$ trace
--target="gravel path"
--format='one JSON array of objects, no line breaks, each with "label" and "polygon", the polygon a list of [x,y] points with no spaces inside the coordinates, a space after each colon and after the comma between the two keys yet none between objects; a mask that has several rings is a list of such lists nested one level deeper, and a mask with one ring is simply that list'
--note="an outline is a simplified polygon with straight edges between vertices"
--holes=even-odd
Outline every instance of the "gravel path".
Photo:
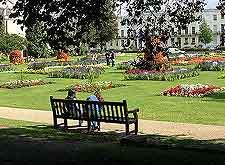
[{"label": "gravel path", "polygon": [[[139,132],[145,134],[152,134],[165,135],[191,138],[195,139],[204,140],[225,140],[225,126],[207,125],[197,124],[179,123],[159,121],[141,120],[140,118],[139,123]],[[0,118],[29,121],[35,122],[39,122],[48,124],[52,124],[52,112],[50,111],[33,110],[29,109],[24,109],[4,107],[0,107]],[[113,131],[124,132],[125,128],[124,129],[124,125],[118,124],[107,124],[103,123],[101,127],[103,132],[104,131]],[[69,124],[76,124],[76,121],[70,121]]]}]

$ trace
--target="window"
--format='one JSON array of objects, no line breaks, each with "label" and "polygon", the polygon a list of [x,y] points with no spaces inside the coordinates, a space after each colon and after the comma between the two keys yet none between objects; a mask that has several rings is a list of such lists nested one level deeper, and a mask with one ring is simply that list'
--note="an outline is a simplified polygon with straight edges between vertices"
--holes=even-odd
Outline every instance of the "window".
[{"label": "window", "polygon": [[185,38],[185,40],[184,45],[188,45],[188,38]]},{"label": "window", "polygon": [[192,27],[192,34],[195,34],[196,30],[195,32],[195,27]]},{"label": "window", "polygon": [[224,13],[221,13],[221,19],[224,19]]},{"label": "window", "polygon": [[173,27],[171,31],[173,36],[175,33],[174,28]]},{"label": "window", "polygon": [[213,15],[213,20],[217,20],[217,15]]},{"label": "window", "polygon": [[194,45],[195,43],[195,37],[192,38],[192,43],[190,44]]},{"label": "window", "polygon": [[186,27],[185,32],[186,35],[188,35],[188,27]]},{"label": "window", "polygon": [[121,46],[124,47],[125,45],[124,40],[121,40]]},{"label": "window", "polygon": [[217,42],[217,36],[215,36],[213,40],[213,42],[216,46]]},{"label": "window", "polygon": [[221,32],[224,32],[224,26],[225,28],[224,24],[221,24]]},{"label": "window", "polygon": [[179,27],[178,31],[178,35],[181,35],[181,29]]},{"label": "window", "polygon": [[113,46],[113,41],[111,41],[110,44],[110,46]]},{"label": "window", "polygon": [[216,33],[217,31],[217,25],[213,25],[213,32]]},{"label": "window", "polygon": [[175,42],[174,38],[171,38],[171,43],[174,44],[174,40]]},{"label": "window", "polygon": [[124,30],[121,30],[121,37],[124,37]]},{"label": "window", "polygon": [[119,44],[118,39],[116,42],[116,45],[118,48]]}]

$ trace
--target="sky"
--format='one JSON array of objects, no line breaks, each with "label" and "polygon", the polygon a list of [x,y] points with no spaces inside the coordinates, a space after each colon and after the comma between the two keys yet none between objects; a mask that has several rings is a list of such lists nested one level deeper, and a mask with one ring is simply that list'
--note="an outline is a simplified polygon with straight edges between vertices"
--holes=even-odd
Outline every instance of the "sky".
[{"label": "sky", "polygon": [[215,9],[217,4],[218,4],[218,2],[219,0],[206,0],[206,3],[208,1],[208,3],[206,7],[208,9]]}]

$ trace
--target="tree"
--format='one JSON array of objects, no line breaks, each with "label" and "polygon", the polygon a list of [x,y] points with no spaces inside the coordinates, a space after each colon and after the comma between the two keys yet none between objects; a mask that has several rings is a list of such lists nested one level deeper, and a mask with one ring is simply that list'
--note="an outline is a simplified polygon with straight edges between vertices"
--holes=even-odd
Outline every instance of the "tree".
[{"label": "tree", "polygon": [[13,50],[23,50],[26,45],[27,45],[27,41],[26,38],[24,38],[16,34],[11,34],[5,33],[1,35],[0,36],[0,51],[7,54],[11,52]]},{"label": "tree", "polygon": [[212,31],[209,26],[205,20],[204,19],[200,27],[200,33],[199,37],[201,42],[205,44],[205,46],[210,43],[213,39],[213,35]]},{"label": "tree", "polygon": [[92,23],[88,31],[84,36],[83,41],[89,44],[90,45],[97,46],[95,45],[100,45],[101,49],[102,49],[105,44],[110,41],[114,39],[115,39],[118,34],[118,25],[117,18],[114,12],[113,7],[113,1],[111,0],[107,0],[107,2],[104,7],[102,13],[105,13],[105,19],[99,19],[98,23]]},{"label": "tree", "polygon": [[[82,38],[83,34],[88,31],[91,24],[99,24],[101,19],[102,21],[107,20],[107,16],[105,12],[105,7],[108,1],[109,0],[78,0],[74,1],[70,0],[71,1],[65,0],[40,0],[36,1],[32,0],[18,0],[15,5],[13,12],[10,16],[18,18],[17,23],[21,24],[29,29],[35,25],[37,21],[43,22],[47,33],[49,37],[48,40],[51,45],[58,49],[63,48],[69,45],[74,45],[79,46]],[[0,0],[0,2],[4,2],[6,0]],[[115,8],[114,4],[112,7]]]},{"label": "tree", "polygon": [[[126,17],[122,22],[125,23],[130,27],[128,35],[136,36],[136,38],[140,38],[145,44],[146,49],[144,50],[145,54],[144,59],[153,65],[157,64],[158,66],[158,61],[164,61],[158,58],[165,58],[166,54],[163,50],[164,45],[165,45],[167,40],[172,36],[173,31],[178,31],[178,29],[184,29],[192,22],[198,21],[200,18],[197,14],[203,10],[204,10],[205,0],[145,0],[123,0],[123,2],[127,3],[125,9],[128,13]],[[162,67],[161,63],[157,68]]]},{"label": "tree", "polygon": [[29,54],[33,54],[31,55],[37,57],[46,57],[48,54],[47,37],[47,33],[44,27],[43,22],[36,22],[36,23],[33,27],[26,30],[26,37],[29,42],[28,46],[28,50]]}]

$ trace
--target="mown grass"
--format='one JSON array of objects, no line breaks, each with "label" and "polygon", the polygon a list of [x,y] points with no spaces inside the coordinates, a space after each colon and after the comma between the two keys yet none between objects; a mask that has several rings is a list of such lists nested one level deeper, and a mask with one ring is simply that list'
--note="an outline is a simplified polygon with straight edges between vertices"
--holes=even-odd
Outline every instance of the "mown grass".
[{"label": "mown grass", "polygon": [[[225,157],[224,152],[224,144],[215,144],[206,141],[204,142],[185,139],[183,140],[179,140],[174,137],[170,137],[149,135],[142,137],[136,137],[138,143],[133,142],[121,145],[120,141],[125,138],[120,135],[115,133],[97,133],[89,134],[83,133],[83,134],[72,132],[52,129],[50,126],[39,123],[33,123],[29,122],[8,120],[0,118],[0,123],[1,127],[0,132],[0,146],[2,149],[0,153],[0,164],[30,164],[35,165],[44,164],[55,164],[59,165],[66,164],[76,164],[80,165],[87,164],[107,164],[111,165],[120,164],[128,164],[135,165],[139,163],[144,165],[155,164],[155,165],[176,164],[188,165],[193,164],[199,165],[200,164],[224,164]],[[153,142],[150,145],[143,141],[137,139],[146,139]],[[202,149],[196,149],[197,146]],[[185,148],[185,146],[189,146],[189,148]],[[6,128],[2,128],[3,125]],[[177,145],[179,147],[173,147]]]},{"label": "mown grass", "polygon": [[[200,83],[205,84],[209,84],[221,86],[225,86],[223,79],[218,79],[216,78],[224,72],[200,72],[200,76],[196,77],[179,80],[173,82],[159,81],[124,81],[123,76],[123,71],[110,68],[96,80],[94,81],[111,81],[119,83],[127,84],[128,86],[102,91],[102,94],[107,101],[118,101],[127,100],[129,108],[139,107],[140,109],[139,118],[143,119],[191,123],[213,124],[218,125],[225,125],[225,113],[224,109],[225,105],[225,93],[221,92],[220,94],[208,97],[200,98],[170,97],[159,95],[164,90],[175,85],[184,83],[191,84]],[[0,89],[0,106],[26,108],[46,110],[50,110],[49,98],[50,94],[57,98],[66,98],[66,92],[58,92],[57,90],[78,82],[84,82],[88,80],[69,79],[49,78],[45,75],[35,75],[27,74],[22,76],[27,79],[44,79],[55,82],[57,83],[40,86],[9,90],[10,89]],[[0,83],[5,81],[19,79],[22,75],[11,73],[0,73]],[[116,61],[123,61],[134,58],[137,56],[129,54],[124,56],[118,56]],[[78,99],[85,99],[91,93],[78,93],[77,95]],[[17,69],[20,69],[26,67],[24,64]]]}]

